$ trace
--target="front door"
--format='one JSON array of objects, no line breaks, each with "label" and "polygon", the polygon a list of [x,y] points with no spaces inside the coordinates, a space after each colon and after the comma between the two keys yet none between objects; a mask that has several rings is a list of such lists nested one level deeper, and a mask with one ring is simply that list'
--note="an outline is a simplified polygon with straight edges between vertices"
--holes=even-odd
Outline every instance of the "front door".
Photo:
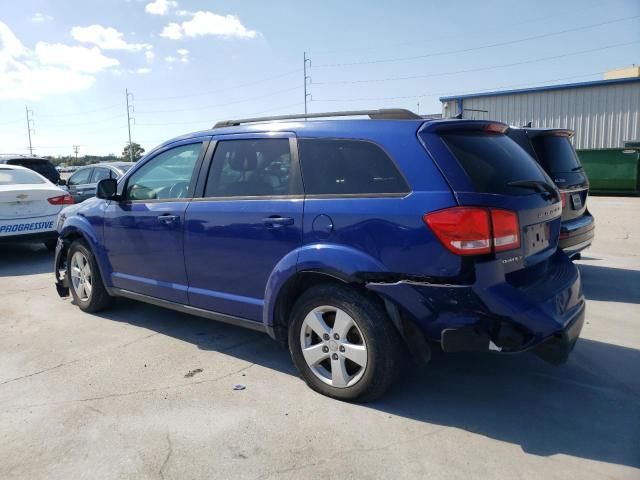
[{"label": "front door", "polygon": [[170,146],[149,159],[126,179],[122,190],[123,200],[111,202],[105,212],[104,241],[112,268],[111,277],[114,287],[182,304],[188,304],[187,283],[184,261],[183,242],[185,212],[192,196],[198,168],[205,150],[201,139]]},{"label": "front door", "polygon": [[260,321],[267,280],[280,260],[301,244],[303,205],[302,189],[293,135],[284,133],[217,136],[215,150],[209,166],[203,197],[194,199],[186,211],[185,256],[191,305],[208,310],[253,320]]}]

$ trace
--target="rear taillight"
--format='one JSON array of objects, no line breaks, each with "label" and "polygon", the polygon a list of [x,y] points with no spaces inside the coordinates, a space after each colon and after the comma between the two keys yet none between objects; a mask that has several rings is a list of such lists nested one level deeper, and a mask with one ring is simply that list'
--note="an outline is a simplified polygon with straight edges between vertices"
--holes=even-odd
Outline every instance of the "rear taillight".
[{"label": "rear taillight", "polygon": [[519,248],[520,246],[519,224],[517,214],[511,211],[499,209],[490,209],[493,235],[493,240],[495,251],[497,252]]},{"label": "rear taillight", "polygon": [[566,196],[567,196],[566,192],[560,192],[562,207],[564,209],[566,205]]},{"label": "rear taillight", "polygon": [[476,207],[455,207],[427,214],[422,217],[424,221],[448,250],[459,255],[474,255],[491,253],[494,248],[496,252],[518,248],[520,244],[519,225],[516,213],[507,210]]},{"label": "rear taillight", "polygon": [[70,205],[74,203],[73,197],[70,195],[66,194],[60,196],[52,197],[47,199],[50,204],[55,205]]}]

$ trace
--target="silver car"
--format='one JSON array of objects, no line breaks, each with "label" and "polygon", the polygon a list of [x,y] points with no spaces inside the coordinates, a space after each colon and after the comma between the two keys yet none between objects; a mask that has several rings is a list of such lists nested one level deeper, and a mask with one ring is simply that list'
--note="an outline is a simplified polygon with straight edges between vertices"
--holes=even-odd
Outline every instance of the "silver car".
[{"label": "silver car", "polygon": [[105,162],[86,166],[80,168],[68,179],[67,184],[68,192],[73,197],[75,204],[95,196],[97,183],[102,179],[111,178],[118,179],[135,164],[130,162]]}]

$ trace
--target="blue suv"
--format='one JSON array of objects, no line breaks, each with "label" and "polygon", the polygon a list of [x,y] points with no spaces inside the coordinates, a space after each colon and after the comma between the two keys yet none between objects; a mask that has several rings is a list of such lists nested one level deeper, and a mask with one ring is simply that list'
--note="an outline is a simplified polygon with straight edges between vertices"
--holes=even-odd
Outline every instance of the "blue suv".
[{"label": "blue suv", "polygon": [[[62,297],[70,294],[82,311],[95,312],[108,307],[115,297],[126,297],[265,332],[287,345],[296,366],[310,388],[334,398],[365,401],[377,398],[393,383],[408,355],[426,362],[434,345],[448,352],[479,351],[510,353],[532,351],[550,362],[565,362],[583,326],[585,304],[578,270],[558,247],[562,203],[552,181],[529,155],[504,133],[509,127],[497,122],[465,120],[425,120],[409,111],[396,109],[223,121],[210,130],[186,135],[162,144],[138,162],[121,180],[105,179],[98,184],[97,198],[86,201],[64,217],[55,258],[56,286]],[[370,119],[310,119],[314,117],[369,115]]]}]

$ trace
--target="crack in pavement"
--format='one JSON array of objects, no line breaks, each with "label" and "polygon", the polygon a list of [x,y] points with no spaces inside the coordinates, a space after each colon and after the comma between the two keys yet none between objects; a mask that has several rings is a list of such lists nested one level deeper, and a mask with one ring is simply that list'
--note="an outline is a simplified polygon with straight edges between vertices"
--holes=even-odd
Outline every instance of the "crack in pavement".
[{"label": "crack in pavement", "polygon": [[126,347],[132,344],[146,339],[159,334],[156,332],[138,338],[132,341],[122,344],[116,346],[96,354],[91,354],[50,367],[34,372],[0,382],[0,386],[11,383],[16,381],[46,373],[68,365],[74,364],[79,362],[117,349]]},{"label": "crack in pavement", "polygon": [[159,471],[159,476],[160,474],[161,479],[165,480],[164,471],[164,470],[168,463],[173,453],[173,449],[171,440],[169,432],[167,430],[166,435],[166,439],[168,443],[168,451]]},{"label": "crack in pavement", "polygon": [[[340,451],[340,455],[355,453],[369,453],[389,449],[389,448],[415,442],[434,435],[451,428],[448,426],[443,426],[432,431],[411,438],[396,442],[392,442],[381,446],[368,448],[357,448]],[[326,463],[333,462],[335,461],[331,458],[300,465],[295,465],[291,467],[261,474],[260,476],[256,477],[256,480],[277,476],[287,473],[294,472],[313,467]]]},{"label": "crack in pavement", "polygon": [[247,370],[256,364],[252,363],[242,368],[213,379],[205,379],[198,381],[184,383],[125,392],[107,394],[99,396],[76,399],[65,400],[26,405],[18,405],[10,406],[4,409],[5,413],[11,410],[18,410],[41,407],[61,405],[102,400],[113,398],[125,397],[139,394],[152,393],[159,391],[171,390],[208,383],[214,383]]}]

